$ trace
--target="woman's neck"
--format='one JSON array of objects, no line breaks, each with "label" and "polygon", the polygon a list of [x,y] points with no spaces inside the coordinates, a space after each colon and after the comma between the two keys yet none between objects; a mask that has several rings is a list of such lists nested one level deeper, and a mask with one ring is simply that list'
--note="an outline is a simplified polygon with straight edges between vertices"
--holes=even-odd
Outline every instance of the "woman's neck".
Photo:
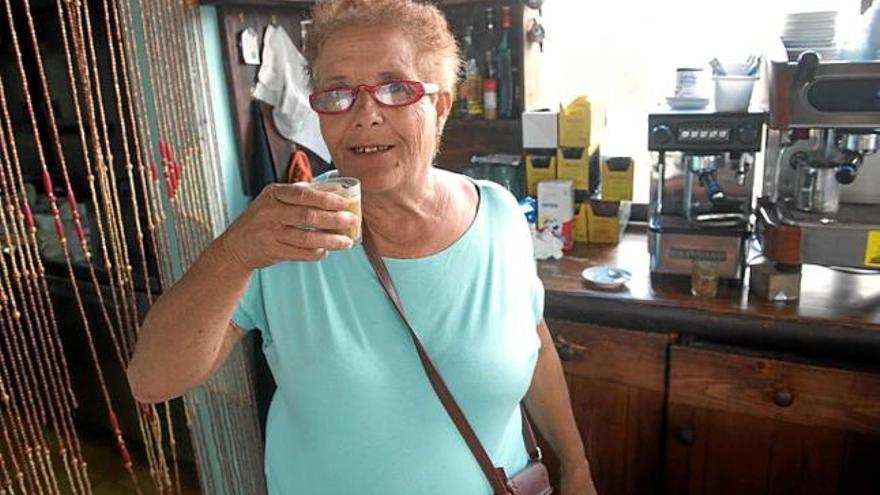
[{"label": "woman's neck", "polygon": [[392,257],[411,258],[427,256],[448,247],[467,229],[475,211],[467,201],[461,201],[460,179],[447,173],[431,168],[418,183],[410,183],[404,188],[381,193],[367,194],[362,197],[364,221],[374,238],[381,254]]}]

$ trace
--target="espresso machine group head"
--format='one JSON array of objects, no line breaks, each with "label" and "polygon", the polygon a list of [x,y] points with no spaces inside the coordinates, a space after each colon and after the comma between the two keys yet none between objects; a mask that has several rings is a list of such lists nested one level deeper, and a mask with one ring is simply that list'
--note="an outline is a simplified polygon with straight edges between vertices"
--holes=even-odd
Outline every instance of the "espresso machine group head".
[{"label": "espresso machine group head", "polygon": [[651,272],[657,274],[690,275],[695,261],[712,261],[718,264],[720,277],[737,281],[742,279],[752,231],[751,224],[755,155],[761,148],[765,113],[666,112],[649,114],[649,150],[654,153],[649,211],[648,245],[651,257]]},{"label": "espresso machine group head", "polygon": [[758,201],[757,230],[764,254],[779,266],[790,269],[806,264],[860,268],[880,268],[880,183],[873,199],[857,204],[843,201],[842,194],[844,188],[860,180],[863,167],[880,165],[874,163],[880,132],[880,62],[822,62],[816,53],[806,52],[795,62],[771,62],[770,67],[770,115],[762,197]]}]

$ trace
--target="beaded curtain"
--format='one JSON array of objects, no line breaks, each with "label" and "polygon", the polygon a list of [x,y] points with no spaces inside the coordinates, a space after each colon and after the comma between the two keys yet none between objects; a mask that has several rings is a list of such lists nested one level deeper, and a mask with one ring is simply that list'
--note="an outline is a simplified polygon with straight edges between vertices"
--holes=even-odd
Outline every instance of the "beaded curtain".
[{"label": "beaded curtain", "polygon": [[[136,300],[136,282],[149,288],[152,274],[164,290],[177,280],[227,222],[198,5],[180,0],[51,0],[59,31],[48,32],[35,22],[30,0],[0,0],[0,21],[9,26],[8,51],[14,55],[14,77],[3,71],[0,81],[0,291],[0,494],[93,494],[93,476],[74,420],[78,406],[61,337],[64,332],[82,332],[92,370],[93,385],[99,392],[111,441],[136,493],[182,493],[178,441],[169,404],[137,404],[127,392],[111,394],[96,340],[111,340],[113,357],[123,370],[131,357],[145,307]],[[203,493],[264,494],[261,434],[257,423],[248,355],[240,345],[212,381],[182,399]],[[60,325],[49,288],[37,213],[32,210],[34,182],[41,187],[52,233],[78,308],[78,325]],[[63,82],[75,117],[74,131],[62,132],[55,106],[59,85],[58,73],[47,75],[44,52],[49,43],[64,54]],[[133,431],[123,431],[117,412],[122,408],[134,408],[137,421]],[[84,297],[98,300],[99,319],[87,318]],[[23,120],[12,118],[19,109],[6,97],[14,92],[21,97]],[[136,475],[141,463],[149,474],[148,481]],[[23,149],[33,150],[33,158],[22,156]],[[147,305],[156,297],[146,289]]]}]

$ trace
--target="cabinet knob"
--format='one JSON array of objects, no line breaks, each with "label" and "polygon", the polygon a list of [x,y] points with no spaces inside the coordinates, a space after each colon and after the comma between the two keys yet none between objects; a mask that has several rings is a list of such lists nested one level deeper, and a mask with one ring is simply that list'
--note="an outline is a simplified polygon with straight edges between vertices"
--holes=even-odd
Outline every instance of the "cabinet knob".
[{"label": "cabinet knob", "polygon": [[586,346],[576,344],[569,341],[561,336],[557,335],[553,337],[555,347],[556,347],[560,360],[565,361],[571,361],[576,357],[578,353],[588,350]]},{"label": "cabinet knob", "polygon": [[693,429],[689,426],[679,426],[676,432],[676,437],[679,442],[684,445],[688,446],[692,446],[695,442],[695,433]]},{"label": "cabinet knob", "polygon": [[794,400],[794,397],[792,392],[786,388],[782,388],[775,391],[773,395],[773,401],[777,406],[785,408],[791,406]]},{"label": "cabinet knob", "polygon": [[575,356],[574,350],[570,344],[557,344],[557,351],[561,360],[566,361],[572,360]]}]

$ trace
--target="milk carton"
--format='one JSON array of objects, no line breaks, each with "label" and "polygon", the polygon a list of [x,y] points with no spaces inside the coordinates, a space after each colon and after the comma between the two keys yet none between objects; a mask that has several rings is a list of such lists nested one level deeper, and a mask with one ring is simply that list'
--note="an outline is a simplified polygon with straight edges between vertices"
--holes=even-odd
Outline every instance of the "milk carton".
[{"label": "milk carton", "polygon": [[549,229],[556,235],[562,239],[566,250],[572,247],[574,240],[574,207],[575,193],[573,180],[545,180],[538,183],[538,221],[537,226],[539,230]]}]

